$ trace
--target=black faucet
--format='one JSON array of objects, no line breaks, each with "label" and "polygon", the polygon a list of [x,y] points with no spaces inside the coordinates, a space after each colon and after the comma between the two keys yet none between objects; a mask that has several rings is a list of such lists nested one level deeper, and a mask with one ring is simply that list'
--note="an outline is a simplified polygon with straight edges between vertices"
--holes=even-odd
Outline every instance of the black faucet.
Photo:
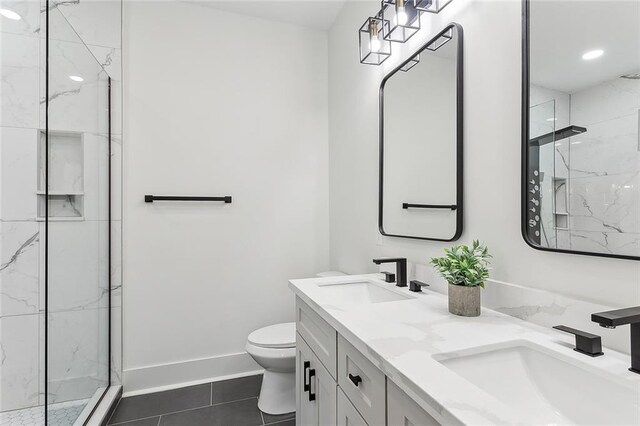
[{"label": "black faucet", "polygon": [[603,356],[601,340],[601,337],[587,332],[562,325],[557,325],[552,328],[575,335],[576,341],[575,351],[592,357]]},{"label": "black faucet", "polygon": [[629,324],[631,329],[631,366],[630,371],[640,374],[640,306],[633,307],[604,312],[591,314],[591,320],[598,323],[603,327],[608,328],[615,328],[616,326]]},{"label": "black faucet", "polygon": [[407,258],[388,258],[386,259],[373,259],[373,263],[377,264],[388,263],[396,263],[396,268],[397,282],[396,286],[401,287],[407,287]]}]

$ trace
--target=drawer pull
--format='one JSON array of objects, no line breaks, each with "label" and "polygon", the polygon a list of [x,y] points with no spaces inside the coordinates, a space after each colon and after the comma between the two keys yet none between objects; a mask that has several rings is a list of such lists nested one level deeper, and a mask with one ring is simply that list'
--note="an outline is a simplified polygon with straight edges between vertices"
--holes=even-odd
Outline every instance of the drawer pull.
[{"label": "drawer pull", "polygon": [[310,390],[310,384],[307,380],[307,371],[309,370],[310,366],[310,361],[304,361],[303,366],[303,391],[306,392]]},{"label": "drawer pull", "polygon": [[350,373],[349,372],[348,376],[351,382],[357,387],[362,382],[362,378],[358,375],[355,376]]},{"label": "drawer pull", "polygon": [[309,372],[309,401],[315,401],[316,399],[316,395],[314,391],[312,394],[311,388],[312,378],[315,377],[316,373],[316,370],[314,369],[310,369]]}]

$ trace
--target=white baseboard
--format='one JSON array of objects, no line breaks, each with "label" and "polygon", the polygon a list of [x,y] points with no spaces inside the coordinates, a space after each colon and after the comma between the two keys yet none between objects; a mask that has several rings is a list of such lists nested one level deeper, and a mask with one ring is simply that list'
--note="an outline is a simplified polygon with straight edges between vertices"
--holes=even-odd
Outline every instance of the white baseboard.
[{"label": "white baseboard", "polygon": [[204,383],[263,373],[260,366],[245,352],[164,364],[123,370],[123,397],[167,390]]}]

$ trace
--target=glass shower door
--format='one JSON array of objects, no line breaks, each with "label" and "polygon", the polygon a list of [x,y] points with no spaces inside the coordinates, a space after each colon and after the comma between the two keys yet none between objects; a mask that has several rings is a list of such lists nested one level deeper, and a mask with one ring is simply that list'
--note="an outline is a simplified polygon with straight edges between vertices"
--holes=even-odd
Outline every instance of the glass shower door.
[{"label": "glass shower door", "polygon": [[110,223],[110,82],[107,74],[57,8],[49,7],[46,85],[46,133],[41,141],[40,158],[46,164],[38,193],[38,208],[40,216],[45,218],[46,336],[46,388],[47,424],[63,425],[82,424],[91,413],[109,385]]}]

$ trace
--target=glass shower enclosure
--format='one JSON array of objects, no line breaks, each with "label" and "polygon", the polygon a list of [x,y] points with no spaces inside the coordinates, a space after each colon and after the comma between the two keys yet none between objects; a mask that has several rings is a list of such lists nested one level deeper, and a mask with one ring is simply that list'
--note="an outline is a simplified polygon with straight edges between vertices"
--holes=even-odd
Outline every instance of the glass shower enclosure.
[{"label": "glass shower enclosure", "polygon": [[0,16],[0,70],[2,74],[0,97],[0,339],[1,351],[0,378],[0,425],[84,425],[113,382],[112,377],[112,208],[112,78],[96,55],[97,50],[89,46],[72,23],[81,13],[64,10],[64,3],[29,1],[9,2],[1,0],[0,8],[14,12],[21,19],[6,19],[6,14]]}]

